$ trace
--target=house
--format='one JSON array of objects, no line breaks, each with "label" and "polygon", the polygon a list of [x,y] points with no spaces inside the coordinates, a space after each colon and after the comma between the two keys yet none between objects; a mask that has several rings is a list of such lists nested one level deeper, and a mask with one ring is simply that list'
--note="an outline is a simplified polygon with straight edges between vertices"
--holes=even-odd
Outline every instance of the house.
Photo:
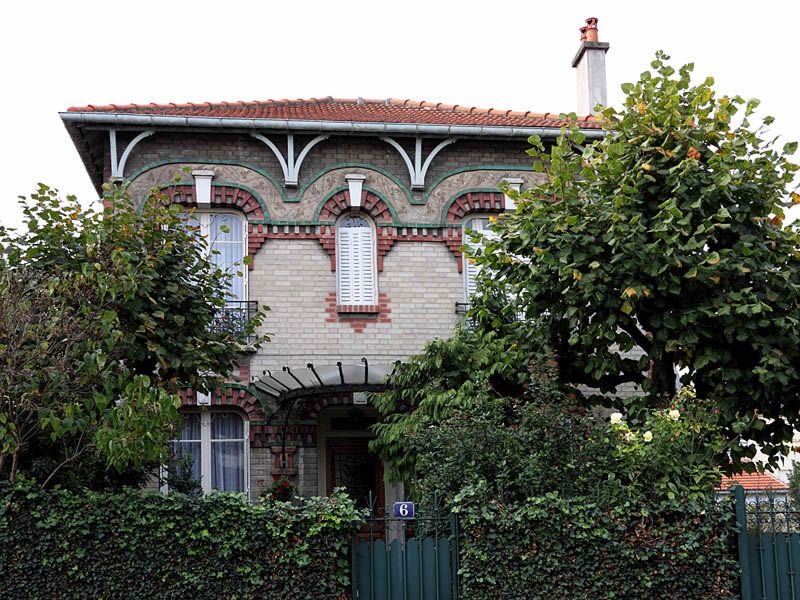
[{"label": "house", "polygon": [[[342,485],[361,502],[371,494],[382,505],[404,495],[400,486],[383,483],[381,462],[368,452],[369,426],[378,418],[365,393],[381,389],[394,363],[420,351],[427,340],[450,335],[468,298],[474,273],[460,252],[466,230],[482,228],[489,216],[514,208],[513,200],[501,192],[503,181],[512,189],[526,189],[540,177],[530,166],[527,138],[534,134],[551,141],[567,123],[557,115],[448,105],[415,101],[318,98],[253,102],[89,106],[73,107],[60,115],[98,192],[108,179],[125,182],[138,203],[148,202],[151,188],[161,187],[173,202],[196,209],[195,220],[219,253],[213,259],[226,268],[248,255],[253,261],[232,283],[225,322],[248,318],[257,305],[271,307],[263,328],[273,339],[255,354],[242,355],[236,378],[211,397],[183,390],[183,432],[176,450],[194,457],[194,474],[205,489],[244,491],[254,498],[279,478],[288,478],[302,495],[325,494]],[[579,127],[590,140],[603,135],[600,123],[590,115],[592,106],[605,102],[605,54],[609,46],[597,40],[597,19],[588,19],[573,66],[578,75]],[[189,172],[180,184],[171,184],[174,175],[186,168]]]},{"label": "house", "polygon": [[727,493],[731,488],[741,485],[745,492],[748,503],[767,501],[773,499],[784,501],[788,498],[789,490],[789,486],[774,475],[766,472],[763,473],[755,472],[753,473],[741,473],[731,476],[723,476],[720,484],[717,489],[718,495]]}]

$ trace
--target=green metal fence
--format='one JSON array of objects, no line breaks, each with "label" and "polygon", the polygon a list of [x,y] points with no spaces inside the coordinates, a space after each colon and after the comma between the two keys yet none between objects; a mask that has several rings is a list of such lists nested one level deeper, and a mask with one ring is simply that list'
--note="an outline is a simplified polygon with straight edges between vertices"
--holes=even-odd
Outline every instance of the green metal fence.
[{"label": "green metal fence", "polygon": [[352,548],[352,594],[354,600],[458,600],[458,522],[455,514],[444,514],[435,502],[430,510],[411,519],[402,519],[383,516],[390,511],[372,511],[366,525],[354,538]]},{"label": "green metal fence", "polygon": [[737,522],[739,526],[739,553],[742,570],[741,578],[742,600],[800,600],[800,510],[784,496],[765,493],[748,495],[740,485],[735,489]]}]

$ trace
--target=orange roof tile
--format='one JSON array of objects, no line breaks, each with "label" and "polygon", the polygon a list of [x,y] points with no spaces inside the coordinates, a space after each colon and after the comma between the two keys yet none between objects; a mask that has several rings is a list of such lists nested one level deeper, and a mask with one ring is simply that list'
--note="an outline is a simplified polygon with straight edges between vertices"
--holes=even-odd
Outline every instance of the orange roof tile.
[{"label": "orange roof tile", "polygon": [[[288,100],[275,100],[244,102],[140,104],[70,107],[67,112],[98,112],[102,113],[256,119],[365,122],[481,126],[520,127],[561,127],[569,122],[552,113],[519,112],[492,108],[481,108],[422,101],[389,99],[383,100],[353,99],[319,98]],[[600,120],[592,115],[579,117],[577,123],[581,128],[600,129],[602,125]]]},{"label": "orange roof tile", "polygon": [[739,484],[746,490],[750,491],[777,490],[788,490],[789,486],[769,473],[741,473],[730,477],[724,475],[718,489],[725,490]]}]

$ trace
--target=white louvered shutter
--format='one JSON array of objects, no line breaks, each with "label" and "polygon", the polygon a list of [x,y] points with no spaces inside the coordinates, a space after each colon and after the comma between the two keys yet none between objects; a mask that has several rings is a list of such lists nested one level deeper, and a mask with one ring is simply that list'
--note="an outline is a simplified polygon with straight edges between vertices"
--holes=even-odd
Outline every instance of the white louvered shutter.
[{"label": "white louvered shutter", "polygon": [[[371,305],[376,304],[377,293],[375,259],[375,246],[373,229],[365,219],[359,217],[345,220],[338,228],[337,268],[338,280],[338,303],[344,305]],[[347,226],[354,222],[358,224],[355,226]]]},{"label": "white louvered shutter", "polygon": [[[470,236],[470,231],[480,232],[487,237],[491,237],[493,233],[490,228],[489,218],[481,217],[469,219],[464,225],[464,244],[471,249],[477,249],[482,247],[481,242],[474,242]],[[477,281],[480,270],[480,266],[471,261],[465,254],[464,259],[464,280],[466,301],[469,302],[471,297],[477,290]]]}]

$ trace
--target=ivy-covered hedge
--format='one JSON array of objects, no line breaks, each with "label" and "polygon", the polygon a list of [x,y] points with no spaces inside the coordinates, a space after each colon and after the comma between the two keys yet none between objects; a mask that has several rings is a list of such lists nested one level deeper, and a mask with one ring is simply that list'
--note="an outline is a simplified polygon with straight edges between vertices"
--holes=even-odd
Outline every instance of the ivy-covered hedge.
[{"label": "ivy-covered hedge", "polygon": [[507,506],[497,502],[477,503],[478,498],[462,498],[459,506],[462,535],[461,558],[461,580],[463,597],[472,600],[495,600],[501,590],[503,598],[533,600],[560,598],[575,600],[679,598],[683,600],[710,600],[739,597],[739,565],[737,560],[734,510],[729,506],[715,508],[685,507],[643,516],[627,506],[605,511],[598,502],[586,497],[565,498],[554,492],[530,499],[522,505]]},{"label": "ivy-covered hedge", "polygon": [[348,588],[350,568],[347,553],[352,535],[363,517],[345,495],[309,499],[296,506],[283,502],[252,505],[236,495],[216,494],[201,498],[130,491],[115,493],[42,491],[32,485],[0,483],[0,598],[50,599],[55,598],[93,599],[281,599],[341,599]]}]

